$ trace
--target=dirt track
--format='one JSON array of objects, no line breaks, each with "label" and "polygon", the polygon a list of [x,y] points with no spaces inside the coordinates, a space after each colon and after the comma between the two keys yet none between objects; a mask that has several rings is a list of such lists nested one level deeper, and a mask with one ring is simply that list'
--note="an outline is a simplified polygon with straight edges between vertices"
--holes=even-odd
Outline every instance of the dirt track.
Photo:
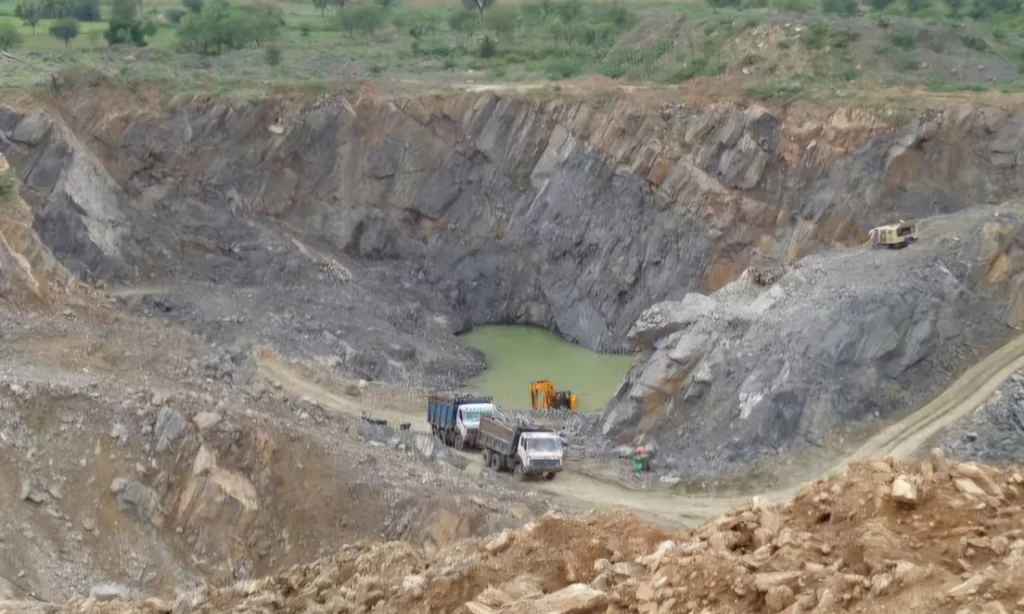
[{"label": "dirt track", "polygon": [[[850,461],[873,456],[891,456],[898,460],[912,459],[933,434],[982,404],[1012,372],[1024,367],[1024,335],[1020,335],[971,368],[935,399],[917,411],[880,432],[820,477],[839,472]],[[666,526],[695,525],[708,518],[718,516],[746,501],[747,497],[731,496],[682,496],[654,491],[638,491],[571,471],[565,471],[553,482],[538,482],[530,487],[567,499],[565,503],[571,506],[608,508],[625,507],[650,520]],[[260,373],[293,393],[316,401],[326,409],[358,415],[366,406],[333,393],[322,386],[309,381],[297,370],[274,358],[260,358]],[[397,422],[412,422],[418,425],[426,425],[424,416],[401,412],[373,409],[371,414]],[[771,502],[781,502],[792,497],[798,487],[788,487],[756,494]],[[484,470],[479,455],[464,453],[474,470]]]}]

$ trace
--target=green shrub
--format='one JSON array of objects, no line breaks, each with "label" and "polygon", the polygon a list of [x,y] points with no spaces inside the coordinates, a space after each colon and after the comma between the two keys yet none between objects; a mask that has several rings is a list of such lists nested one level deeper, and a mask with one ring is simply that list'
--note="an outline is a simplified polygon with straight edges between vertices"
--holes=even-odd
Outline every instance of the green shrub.
[{"label": "green shrub", "polygon": [[582,71],[582,65],[578,58],[570,56],[555,57],[547,62],[546,71],[551,78],[570,78],[579,75]]},{"label": "green shrub", "polygon": [[965,35],[961,35],[961,42],[970,49],[977,51],[986,51],[989,47],[987,43],[984,39],[964,34]]},{"label": "green shrub", "polygon": [[22,44],[23,38],[16,25],[8,22],[2,22],[0,25],[0,51],[6,51],[17,47]]},{"label": "green shrub", "polygon": [[6,197],[14,193],[16,188],[16,182],[12,172],[10,171],[0,172],[0,197]]},{"label": "green shrub", "polygon": [[310,34],[312,29],[310,24],[306,23],[303,23],[299,26],[300,34],[303,38],[307,38]]},{"label": "green shrub", "polygon": [[265,61],[269,66],[274,67],[278,66],[281,62],[282,58],[282,52],[277,46],[271,45],[266,48],[264,53],[265,57]]},{"label": "green shrub", "polygon": [[164,14],[165,18],[171,23],[176,24],[180,23],[181,19],[187,14],[187,10],[176,8],[165,9]]},{"label": "green shrub", "polygon": [[914,48],[916,41],[916,33],[913,31],[906,28],[895,33],[891,37],[891,42],[894,46],[904,50],[909,50]]},{"label": "green shrub", "polygon": [[814,0],[771,0],[771,5],[776,9],[793,11],[800,13],[808,13],[818,9],[818,3]]},{"label": "green shrub", "polygon": [[861,72],[857,68],[853,67],[848,67],[843,71],[842,76],[846,81],[852,81],[857,79],[861,76]]},{"label": "green shrub", "polygon": [[846,16],[852,16],[859,14],[859,8],[857,0],[821,0],[821,4],[823,12]]},{"label": "green shrub", "polygon": [[376,4],[360,4],[348,7],[339,13],[336,20],[340,28],[348,31],[351,37],[357,32],[368,36],[386,23],[386,9]]},{"label": "green shrub", "polygon": [[481,44],[480,50],[479,54],[481,58],[488,59],[494,57],[497,53],[496,46],[490,36],[485,36]]},{"label": "green shrub", "polygon": [[829,25],[823,21],[819,20],[809,24],[806,30],[800,34],[800,41],[809,49],[821,49],[825,47],[829,36]]}]

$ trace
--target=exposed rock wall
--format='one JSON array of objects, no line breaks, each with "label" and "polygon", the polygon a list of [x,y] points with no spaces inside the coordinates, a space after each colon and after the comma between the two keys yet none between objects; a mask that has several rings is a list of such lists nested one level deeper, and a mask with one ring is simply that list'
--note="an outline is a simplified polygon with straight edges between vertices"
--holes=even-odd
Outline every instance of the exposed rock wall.
[{"label": "exposed rock wall", "polygon": [[806,257],[773,284],[762,285],[751,268],[736,281],[709,295],[689,294],[682,300],[657,303],[640,318],[629,334],[643,351],[602,418],[601,433],[627,442],[637,438],[659,443],[663,460],[689,476],[711,476],[740,470],[759,458],[819,445],[844,426],[867,420],[887,419],[929,400],[973,361],[1010,337],[1022,325],[1011,305],[1020,298],[1017,287],[1024,276],[1024,205],[996,207],[978,207],[921,223],[922,240],[901,251],[861,249]]},{"label": "exposed rock wall", "polygon": [[[868,114],[842,109],[829,114],[798,108],[781,117],[762,108],[650,106],[624,98],[604,108],[577,102],[526,100],[487,93],[393,101],[354,96],[326,98],[312,105],[278,101],[242,106],[199,97],[145,114],[123,101],[115,105],[99,86],[69,89],[62,101],[64,118],[134,198],[127,202],[105,181],[77,182],[75,168],[91,168],[92,160],[64,130],[60,141],[39,115],[5,114],[6,133],[0,143],[36,191],[44,239],[72,247],[76,267],[95,274],[119,270],[113,263],[145,261],[145,257],[123,247],[125,208],[143,208],[159,217],[190,215],[165,204],[186,195],[239,217],[278,218],[340,251],[362,258],[395,259],[433,286],[456,312],[471,323],[516,322],[542,325],[595,350],[625,350],[624,335],[642,311],[658,300],[715,289],[732,280],[760,253],[792,259],[839,244],[858,244],[878,220],[954,211],[968,203],[1001,201],[1022,186],[1017,164],[1024,116],[969,105],[925,113],[896,130]],[[133,235],[137,250],[151,225],[135,219]],[[86,203],[75,222],[63,213],[80,200]],[[205,233],[218,233],[217,214],[208,212]],[[101,205],[82,195],[108,193]]]}]

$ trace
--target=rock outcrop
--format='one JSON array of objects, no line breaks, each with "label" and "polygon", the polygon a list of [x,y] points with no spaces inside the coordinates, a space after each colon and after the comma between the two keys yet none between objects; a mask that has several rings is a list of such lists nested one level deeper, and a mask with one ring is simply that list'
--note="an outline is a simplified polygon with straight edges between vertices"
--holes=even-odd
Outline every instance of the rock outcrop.
[{"label": "rock outcrop", "polygon": [[923,221],[921,241],[902,251],[861,249],[804,258],[771,285],[760,285],[751,271],[710,296],[691,294],[681,300],[656,304],[639,318],[629,335],[642,351],[636,365],[604,414],[600,427],[603,434],[629,441],[637,438],[657,442],[662,459],[687,475],[708,476],[737,471],[762,456],[798,451],[821,442],[844,426],[872,419],[886,419],[924,403],[969,364],[970,355],[992,349],[1020,326],[1011,307],[1019,280],[1024,279],[1024,206],[983,207]]},{"label": "rock outcrop", "polygon": [[[53,612],[125,614],[184,612],[203,614],[235,610],[251,612],[371,611],[388,613],[465,612],[472,614],[593,614],[695,612],[741,613],[867,611],[883,614],[916,611],[943,613],[1011,612],[1024,596],[1020,575],[1024,570],[1023,477],[1017,472],[953,461],[945,471],[928,463],[901,465],[884,459],[852,464],[844,474],[806,486],[785,506],[769,506],[758,499],[685,534],[665,534],[623,514],[597,514],[572,519],[551,515],[491,540],[462,541],[430,554],[401,542],[349,544],[332,556],[282,571],[279,575],[220,588],[205,587],[170,603],[160,601],[99,603],[92,599],[53,608]],[[898,482],[917,483],[920,497],[912,501],[894,499],[889,493]],[[974,484],[977,493],[964,493],[955,486],[960,479]]]},{"label": "rock outcrop", "polygon": [[[999,109],[966,105],[923,113],[906,126],[892,127],[866,113],[838,109],[829,116],[798,105],[782,117],[757,106],[653,107],[622,99],[603,109],[573,101],[534,101],[489,93],[393,100],[336,96],[309,103],[281,100],[255,105],[235,105],[200,96],[145,115],[131,107],[130,93],[111,109],[110,85],[79,79],[92,85],[62,87],[64,117],[6,112],[0,146],[25,178],[43,235],[77,272],[131,275],[130,268],[189,271],[179,235],[164,236],[173,228],[197,245],[213,242],[246,260],[255,257],[235,219],[280,219],[306,237],[363,261],[400,261],[403,277],[426,281],[446,305],[424,305],[472,323],[518,322],[546,326],[589,348],[608,351],[628,350],[625,335],[642,311],[658,301],[720,288],[764,254],[792,260],[813,252],[863,242],[868,228],[886,219],[919,217],[956,210],[977,202],[999,202],[1020,190],[1016,156],[1024,122]],[[221,266],[220,276],[242,278],[212,249],[199,271]],[[185,260],[179,265],[156,255],[163,250]],[[95,164],[100,159],[116,185]]]}]

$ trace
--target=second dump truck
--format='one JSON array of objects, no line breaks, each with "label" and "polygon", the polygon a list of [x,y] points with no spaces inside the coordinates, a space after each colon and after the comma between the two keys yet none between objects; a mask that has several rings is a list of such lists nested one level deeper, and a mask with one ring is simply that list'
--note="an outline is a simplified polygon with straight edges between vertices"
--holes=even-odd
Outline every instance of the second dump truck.
[{"label": "second dump truck", "polygon": [[477,447],[478,431],[481,417],[498,411],[490,397],[462,395],[429,395],[428,400],[428,422],[431,426],[433,433],[447,445],[459,449]]},{"label": "second dump truck", "polygon": [[477,440],[483,451],[485,464],[496,471],[509,470],[520,480],[532,475],[543,475],[545,479],[552,479],[562,470],[564,450],[561,437],[549,428],[528,426],[521,424],[507,424],[499,420],[493,414],[481,416]]}]

